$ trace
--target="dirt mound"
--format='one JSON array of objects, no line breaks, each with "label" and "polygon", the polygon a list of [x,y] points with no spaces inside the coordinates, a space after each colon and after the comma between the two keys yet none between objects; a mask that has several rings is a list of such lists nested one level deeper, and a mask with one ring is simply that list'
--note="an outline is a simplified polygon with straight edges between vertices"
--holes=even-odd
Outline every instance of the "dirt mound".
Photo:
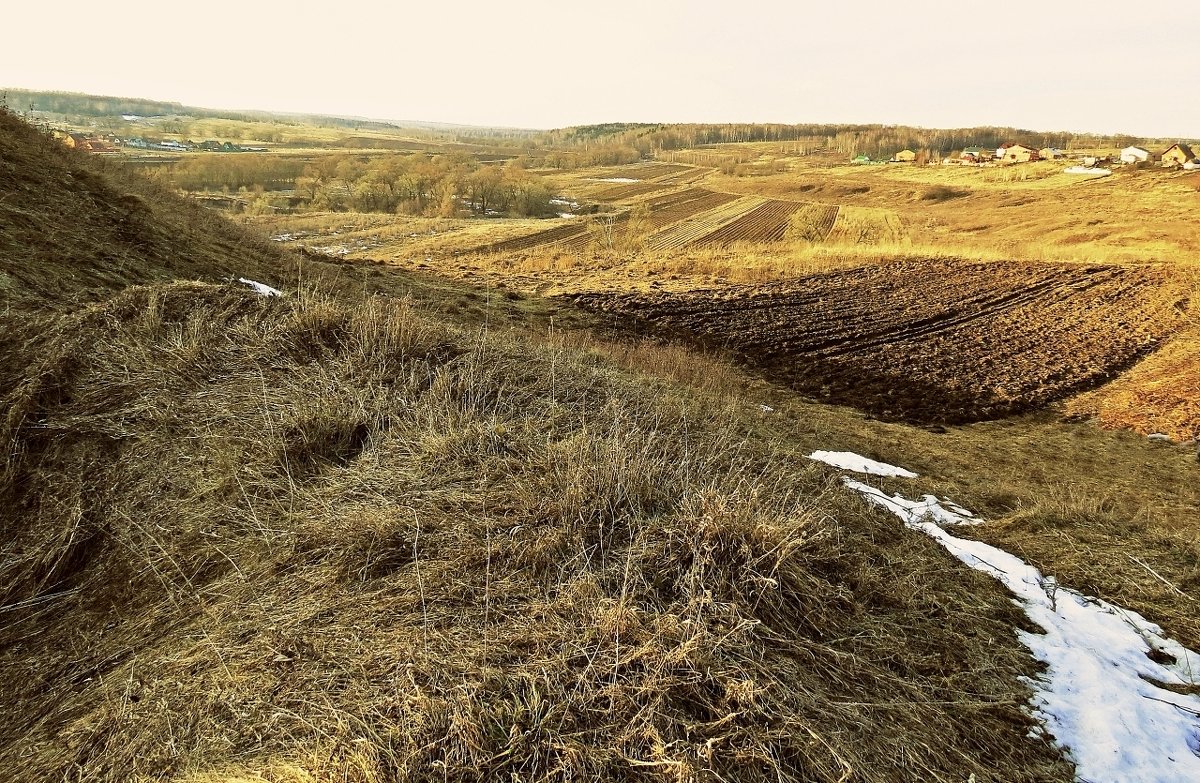
[{"label": "dirt mound", "polygon": [[208,210],[155,186],[121,166],[70,149],[28,125],[7,111],[0,110],[0,306],[37,306],[64,301],[87,291],[93,296],[134,284],[171,279],[216,279],[243,276],[272,278],[279,268],[281,253],[267,241],[242,231]]},{"label": "dirt mound", "polygon": [[808,277],[787,283],[682,294],[584,295],[573,299],[584,307],[635,318],[646,328],[730,350],[747,363],[807,394],[864,409],[882,417],[909,421],[954,423],[995,418],[1034,409],[1111,379],[1182,326],[1180,305],[1188,291],[1159,268],[905,260]]},{"label": "dirt mound", "polygon": [[0,331],[0,395],[6,453],[0,480],[0,713],[0,764],[33,780],[630,780],[1067,781],[1072,772],[1030,729],[1018,676],[1032,667],[1011,631],[1020,614],[987,577],[952,568],[933,544],[831,487],[826,473],[747,435],[747,416],[625,376],[583,351],[529,344],[515,335],[462,331],[382,297],[345,305],[310,295],[267,299],[234,287],[179,283],[134,289],[71,314],[5,316]]}]

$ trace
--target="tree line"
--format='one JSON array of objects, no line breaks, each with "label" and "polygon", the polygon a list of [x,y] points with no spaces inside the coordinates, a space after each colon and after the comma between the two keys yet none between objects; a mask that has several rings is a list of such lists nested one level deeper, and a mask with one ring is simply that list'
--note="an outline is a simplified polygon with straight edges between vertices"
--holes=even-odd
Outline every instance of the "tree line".
[{"label": "tree line", "polygon": [[502,164],[485,164],[465,154],[453,153],[441,155],[386,155],[382,156],[330,155],[311,160],[295,181],[296,196],[312,209],[334,211],[348,210],[448,217],[456,215],[542,217],[554,214],[553,194],[541,178],[525,170],[518,160]]},{"label": "tree line", "polygon": [[561,155],[567,151],[588,152],[649,158],[663,151],[701,148],[706,146],[752,142],[802,142],[806,149],[835,152],[847,155],[867,154],[873,157],[889,156],[900,149],[927,150],[943,155],[969,146],[996,147],[1003,143],[1017,141],[1039,147],[1075,148],[1118,147],[1155,141],[1127,135],[1110,135],[1036,131],[999,126],[946,129],[936,129],[875,124],[791,124],[731,123],[727,124],[612,124],[574,127],[548,131],[535,139],[536,143]]},{"label": "tree line", "polygon": [[313,156],[296,156],[248,153],[236,155],[195,155],[150,170],[147,175],[170,186],[189,192],[271,191],[288,193],[294,206],[321,211],[352,211],[449,217],[457,215],[542,217],[554,214],[553,194],[541,178],[525,170],[519,161],[490,165],[464,154],[332,154]]}]

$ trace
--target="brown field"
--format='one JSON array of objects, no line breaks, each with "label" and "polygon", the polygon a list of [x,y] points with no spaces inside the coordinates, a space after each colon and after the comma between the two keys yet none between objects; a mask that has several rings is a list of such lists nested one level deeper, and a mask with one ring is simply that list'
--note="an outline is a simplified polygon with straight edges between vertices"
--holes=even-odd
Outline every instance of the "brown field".
[{"label": "brown field", "polygon": [[[771,200],[732,222],[701,238],[694,244],[701,245],[729,245],[741,242],[770,243],[782,240],[787,230],[790,217],[804,205],[797,202]],[[832,213],[836,215],[836,208]]]},{"label": "brown field", "polygon": [[725,225],[747,214],[763,204],[765,200],[755,197],[743,197],[726,203],[721,206],[651,236],[647,240],[647,250],[668,250],[688,246]]},{"label": "brown field", "polygon": [[589,191],[588,196],[595,200],[603,202],[614,202],[631,200],[644,195],[667,189],[670,185],[644,181],[642,182],[616,184],[604,183],[602,187]]},{"label": "brown field", "polygon": [[787,283],[684,294],[579,296],[574,301],[588,307],[635,318],[658,332],[685,336],[709,346],[725,348],[769,376],[815,397],[854,405],[886,419],[950,423],[989,419],[1037,408],[1109,379],[1156,347],[1179,326],[1184,292],[1159,268],[905,260],[814,276]]},{"label": "brown field", "polygon": [[587,230],[587,224],[583,221],[576,221],[557,225],[554,228],[528,235],[506,240],[479,248],[475,252],[509,252],[522,250],[546,244],[552,244],[569,240],[585,234]]},{"label": "brown field", "polygon": [[[553,245],[558,249],[581,251],[592,243],[596,231],[604,222],[609,222],[608,229],[619,228],[625,225],[629,219],[628,213],[619,213],[614,215],[561,225],[534,234],[513,238],[478,248],[471,252],[498,253],[521,251],[545,245]],[[702,188],[691,188],[652,198],[644,202],[648,208],[644,228],[651,231],[663,228],[716,208],[736,199],[733,195],[713,192]]]}]

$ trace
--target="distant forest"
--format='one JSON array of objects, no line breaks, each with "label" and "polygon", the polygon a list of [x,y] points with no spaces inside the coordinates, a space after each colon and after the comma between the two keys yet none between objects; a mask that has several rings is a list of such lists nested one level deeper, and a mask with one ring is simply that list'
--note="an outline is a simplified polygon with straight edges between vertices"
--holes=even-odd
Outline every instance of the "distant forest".
[{"label": "distant forest", "polygon": [[654,153],[714,145],[753,142],[794,142],[806,152],[837,152],[848,156],[866,154],[874,158],[887,157],[903,148],[945,155],[968,146],[995,147],[1007,142],[1019,142],[1036,147],[1054,147],[1064,149],[1123,147],[1133,144],[1168,145],[1176,140],[1147,139],[1128,135],[1108,135],[1037,131],[1007,127],[982,127],[951,129],[931,129],[905,126],[849,124],[620,124],[611,123],[548,131],[536,140],[547,148],[570,148],[590,150],[595,147],[605,147],[616,157],[651,157]]},{"label": "distant forest", "polygon": [[262,111],[238,111],[209,109],[187,106],[177,102],[166,102],[111,96],[100,96],[63,92],[41,92],[16,89],[0,90],[4,94],[8,107],[19,112],[27,112],[32,107],[35,111],[79,117],[113,117],[127,114],[145,117],[182,116],[250,122],[269,122],[280,124],[352,129],[401,130],[401,125],[380,121],[319,115],[282,114]]}]

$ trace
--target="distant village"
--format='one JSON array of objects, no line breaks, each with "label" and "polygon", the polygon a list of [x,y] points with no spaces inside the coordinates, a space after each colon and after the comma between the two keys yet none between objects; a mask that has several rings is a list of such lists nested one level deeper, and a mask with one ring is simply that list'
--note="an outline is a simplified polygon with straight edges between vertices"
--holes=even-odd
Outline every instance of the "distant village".
[{"label": "distant village", "polygon": [[268,152],[268,147],[251,147],[213,140],[209,140],[197,143],[192,141],[150,140],[140,137],[121,137],[115,134],[98,136],[65,131],[53,131],[55,137],[60,139],[66,146],[95,154],[119,155],[122,148],[151,151],[176,152],[206,151],[211,152]]},{"label": "distant village", "polygon": [[[1157,164],[1167,168],[1200,169],[1200,163],[1189,144],[1177,143],[1163,151],[1156,153],[1141,147],[1133,146],[1126,147],[1114,156],[1079,155],[1074,158],[1078,165],[1067,170],[1092,170],[1098,173],[1108,165]],[[988,166],[1019,164],[1045,160],[1049,161],[1062,160],[1069,157],[1065,151],[1051,147],[1038,149],[1018,143],[1006,143],[995,149],[979,147],[968,147],[941,160],[939,165],[956,166]],[[854,157],[851,162],[860,165],[880,163],[900,163],[936,165],[937,161],[919,160],[920,156],[912,150],[906,149],[896,153],[888,160],[873,160],[864,153]]]}]

